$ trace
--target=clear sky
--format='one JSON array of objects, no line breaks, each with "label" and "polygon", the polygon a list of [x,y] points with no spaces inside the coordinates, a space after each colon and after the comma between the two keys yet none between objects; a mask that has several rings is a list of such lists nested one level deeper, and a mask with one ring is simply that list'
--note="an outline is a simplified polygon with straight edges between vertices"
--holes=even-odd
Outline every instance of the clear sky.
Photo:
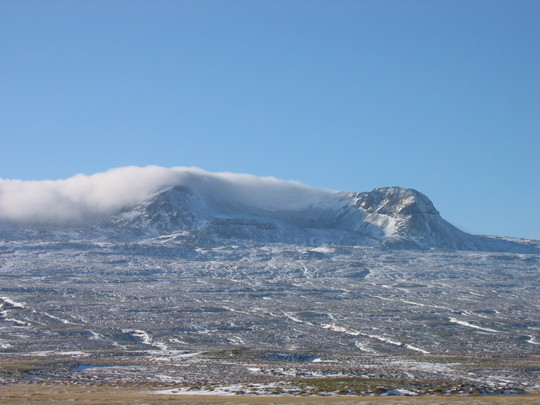
[{"label": "clear sky", "polygon": [[150,1],[0,0],[0,178],[36,180],[66,178],[78,173],[90,174],[125,165],[196,166],[211,171],[227,171],[298,180],[306,184],[338,190],[364,191],[383,186],[413,187],[431,197],[442,216],[465,231],[540,239],[540,0],[365,1],[327,0]]}]

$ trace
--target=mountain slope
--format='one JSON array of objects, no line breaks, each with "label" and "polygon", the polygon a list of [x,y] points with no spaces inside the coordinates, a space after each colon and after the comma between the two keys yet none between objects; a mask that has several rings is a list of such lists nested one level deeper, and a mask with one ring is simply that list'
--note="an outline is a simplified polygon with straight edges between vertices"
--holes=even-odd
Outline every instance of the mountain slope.
[{"label": "mountain slope", "polygon": [[128,209],[113,217],[108,228],[128,230],[134,236],[151,236],[174,234],[204,240],[236,239],[263,242],[382,246],[390,248],[422,249],[437,248],[455,250],[482,250],[528,252],[537,248],[520,242],[467,234],[444,220],[428,198],[416,190],[396,187],[380,188],[367,192],[334,192],[296,209],[281,209],[260,207],[239,200],[231,201],[210,198],[193,188],[178,186],[163,189],[144,202]]}]

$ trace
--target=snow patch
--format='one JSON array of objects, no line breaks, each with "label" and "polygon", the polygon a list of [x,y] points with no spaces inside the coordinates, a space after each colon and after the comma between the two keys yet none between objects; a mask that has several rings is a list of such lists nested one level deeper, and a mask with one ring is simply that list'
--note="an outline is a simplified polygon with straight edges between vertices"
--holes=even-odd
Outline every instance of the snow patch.
[{"label": "snow patch", "polygon": [[337,250],[335,248],[331,248],[326,246],[321,246],[319,247],[318,247],[310,249],[311,252],[315,252],[329,254],[333,253]]},{"label": "snow patch", "polygon": [[529,336],[527,340],[526,339],[527,343],[528,343],[536,345],[540,345],[540,342],[533,336]]},{"label": "snow patch", "polygon": [[377,340],[385,343],[406,348],[410,350],[416,351],[425,354],[429,354],[430,352],[415,346],[409,344],[405,344],[401,342],[383,336],[373,335],[367,334],[356,331],[351,330],[347,330],[346,328],[334,325],[329,324],[325,324],[321,327],[328,329],[338,332],[347,334],[353,336],[362,336]]},{"label": "snow patch", "polygon": [[144,344],[159,348],[163,351],[168,350],[168,346],[161,342],[154,341],[152,336],[147,332],[143,330],[131,329],[122,329],[122,332],[130,335],[137,340]]},{"label": "snow patch", "polygon": [[485,331],[495,333],[505,333],[500,331],[488,328],[478,326],[462,320],[456,319],[458,318],[449,317],[449,321],[453,323],[459,324],[459,325],[467,327]]},{"label": "snow patch", "polygon": [[26,308],[25,303],[21,303],[14,301],[11,299],[7,297],[0,297],[0,301],[2,301],[0,304],[0,308],[7,308],[11,307],[14,308],[18,308],[22,309]]}]

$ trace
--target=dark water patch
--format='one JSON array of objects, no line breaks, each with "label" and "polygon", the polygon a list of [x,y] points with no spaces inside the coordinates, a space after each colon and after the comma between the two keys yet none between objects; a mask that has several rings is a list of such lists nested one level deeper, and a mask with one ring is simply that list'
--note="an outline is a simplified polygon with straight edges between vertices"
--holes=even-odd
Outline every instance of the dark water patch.
[{"label": "dark water patch", "polygon": [[274,361],[285,362],[313,362],[321,358],[323,356],[316,355],[312,353],[274,353],[264,356],[265,359]]}]

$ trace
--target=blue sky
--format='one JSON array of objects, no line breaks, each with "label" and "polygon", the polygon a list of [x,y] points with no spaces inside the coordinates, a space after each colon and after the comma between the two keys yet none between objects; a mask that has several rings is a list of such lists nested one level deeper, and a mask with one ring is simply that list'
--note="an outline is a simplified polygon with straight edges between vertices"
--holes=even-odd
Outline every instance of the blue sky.
[{"label": "blue sky", "polygon": [[3,0],[0,4],[0,130],[1,144],[0,177],[33,180],[66,178],[78,173],[89,174],[127,165],[196,166],[211,171],[227,171],[298,180],[310,185],[359,192],[390,185],[416,188],[430,197],[445,218],[468,232],[540,239],[540,51],[540,2],[536,0],[408,1],[254,1],[161,1],[59,1]]}]

